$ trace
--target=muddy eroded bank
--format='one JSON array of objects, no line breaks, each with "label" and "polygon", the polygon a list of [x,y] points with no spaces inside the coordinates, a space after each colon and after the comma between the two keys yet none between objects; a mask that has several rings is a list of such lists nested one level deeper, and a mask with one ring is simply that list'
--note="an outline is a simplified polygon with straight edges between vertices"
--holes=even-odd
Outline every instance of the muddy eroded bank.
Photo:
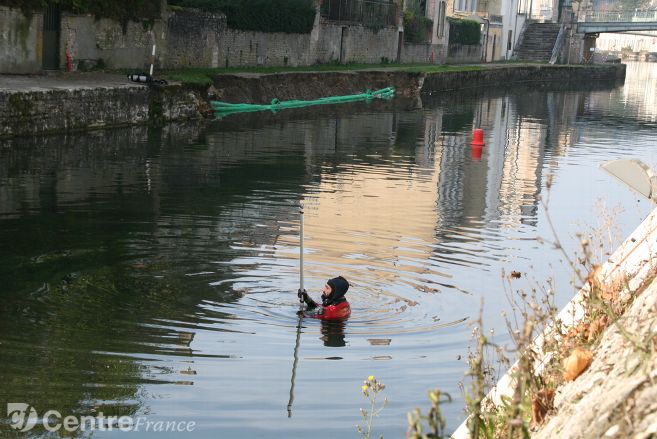
[{"label": "muddy eroded bank", "polygon": [[436,92],[483,87],[508,87],[526,83],[543,84],[548,85],[558,82],[576,83],[581,82],[589,83],[594,82],[613,83],[624,80],[625,74],[625,65],[574,66],[529,65],[491,66],[476,70],[425,72],[390,69],[367,71],[335,72],[302,72],[270,74],[248,74],[218,75],[214,77],[214,83],[209,89],[209,96],[214,99],[235,103],[267,103],[276,97],[280,100],[297,99],[316,99],[321,97],[353,94],[362,92],[368,89],[374,90],[391,86],[395,88],[398,96],[413,97]]}]

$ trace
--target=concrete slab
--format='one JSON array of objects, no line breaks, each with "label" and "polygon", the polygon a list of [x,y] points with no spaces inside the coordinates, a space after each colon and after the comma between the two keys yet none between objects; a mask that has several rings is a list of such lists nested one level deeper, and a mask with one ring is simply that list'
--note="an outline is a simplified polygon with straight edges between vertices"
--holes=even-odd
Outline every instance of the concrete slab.
[{"label": "concrete slab", "polygon": [[33,91],[97,89],[140,87],[145,87],[145,85],[129,81],[126,75],[114,73],[91,72],[89,73],[59,73],[40,75],[0,75],[0,92],[29,92]]}]

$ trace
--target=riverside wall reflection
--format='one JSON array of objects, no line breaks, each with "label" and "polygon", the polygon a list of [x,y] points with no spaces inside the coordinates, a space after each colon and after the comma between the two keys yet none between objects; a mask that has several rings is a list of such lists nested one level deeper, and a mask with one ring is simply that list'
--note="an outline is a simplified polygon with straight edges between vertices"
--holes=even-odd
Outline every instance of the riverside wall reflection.
[{"label": "riverside wall reflection", "polygon": [[654,68],[654,64],[642,62],[628,62],[627,67],[627,80],[628,86],[616,89],[612,93],[600,92],[593,92],[588,96],[585,109],[585,115],[599,117],[604,116],[609,125],[622,126],[631,126],[636,129],[653,128],[657,120],[657,97],[654,91],[657,87],[657,73]]},{"label": "riverside wall reflection", "polygon": [[[523,223],[534,224],[545,165],[550,159],[564,155],[577,139],[579,135],[575,122],[577,117],[583,110],[582,103],[587,93],[551,93],[537,92],[532,96],[523,95],[521,100],[512,96],[490,97],[480,97],[476,103],[468,108],[455,109],[445,117],[460,118],[461,124],[455,128],[456,133],[445,130],[437,139],[435,145],[435,154],[439,162],[438,168],[445,176],[439,180],[437,202],[442,218],[448,218],[447,225],[468,225],[467,220],[504,223],[505,227]],[[471,132],[474,127],[484,128],[486,145],[483,150],[482,164],[472,159]],[[430,144],[434,138],[428,137],[425,143]]]}]

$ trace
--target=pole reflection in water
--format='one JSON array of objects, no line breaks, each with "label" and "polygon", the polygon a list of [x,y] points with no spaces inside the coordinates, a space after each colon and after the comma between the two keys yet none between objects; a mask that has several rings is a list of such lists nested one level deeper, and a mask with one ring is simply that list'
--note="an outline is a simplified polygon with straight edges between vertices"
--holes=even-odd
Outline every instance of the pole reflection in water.
[{"label": "pole reflection in water", "polygon": [[287,403],[288,418],[292,417],[292,407],[294,400],[294,390],[296,378],[296,372],[299,358],[298,354],[300,345],[301,337],[301,330],[303,318],[303,314],[300,313],[298,319],[295,345],[293,355],[293,364],[291,377],[290,392],[288,404]]}]

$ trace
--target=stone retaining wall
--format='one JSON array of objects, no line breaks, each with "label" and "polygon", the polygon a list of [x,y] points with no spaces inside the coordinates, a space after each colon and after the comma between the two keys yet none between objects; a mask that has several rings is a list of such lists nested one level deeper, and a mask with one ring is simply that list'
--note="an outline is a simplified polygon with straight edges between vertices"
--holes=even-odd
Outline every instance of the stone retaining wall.
[{"label": "stone retaining wall", "polygon": [[0,90],[0,137],[6,137],[72,131],[105,127],[146,124],[160,124],[167,121],[200,118],[209,111],[209,99],[237,103],[267,103],[276,98],[281,100],[300,99],[310,100],[328,96],[348,95],[391,86],[396,88],[398,96],[414,98],[431,93],[434,98],[442,91],[493,86],[497,88],[522,84],[543,84],[585,81],[589,83],[612,83],[625,75],[625,65],[593,66],[564,66],[531,65],[489,68],[475,71],[423,73],[394,70],[339,72],[310,72],[300,73],[222,75],[215,77],[213,85],[208,88],[178,85],[154,87],[124,83],[119,77],[112,86],[95,86],[92,78],[83,85],[51,88],[35,87],[28,91],[17,89]]},{"label": "stone retaining wall", "polygon": [[[370,63],[395,62],[398,56],[399,30],[395,25],[376,29],[354,24],[339,24],[322,20],[317,14],[312,32],[303,34],[269,33],[228,29],[226,15],[191,9],[165,10],[162,17],[151,21],[122,23],[106,18],[98,19],[91,15],[77,15],[66,12],[61,15],[59,45],[59,68],[65,71],[68,53],[71,59],[72,70],[87,70],[98,68],[147,70],[151,61],[152,45],[156,44],[155,68],[189,68],[263,66],[298,66],[339,62]],[[0,73],[39,73],[42,69],[43,45],[43,13],[33,13],[29,18],[19,9],[0,6],[0,60]],[[405,62],[427,62],[428,52],[409,46],[400,52]],[[435,52],[444,52],[443,46],[437,45]]]},{"label": "stone retaining wall", "polygon": [[310,57],[310,34],[267,33],[226,29],[220,36],[218,59],[221,67],[264,66],[293,66],[308,65]]},{"label": "stone retaining wall", "polygon": [[0,7],[0,72],[23,73],[31,73],[41,70],[42,62],[41,58],[43,49],[42,45],[43,35],[43,15],[37,14],[27,17],[18,9],[12,9],[5,7]]},{"label": "stone retaining wall", "polygon": [[[94,16],[62,13],[60,22],[59,53],[59,68],[64,71],[67,67],[67,54],[70,58],[72,70],[88,70],[98,68],[147,70],[151,61],[152,45],[156,44],[155,69],[263,66],[299,66],[332,63],[370,63],[403,62],[443,63],[447,61],[458,63],[481,61],[481,46],[450,45],[448,52],[445,36],[426,44],[399,44],[401,32],[397,25],[377,28],[326,21],[317,14],[312,32],[303,34],[267,33],[229,29],[225,14],[189,9],[165,10],[160,18],[150,21],[121,23],[107,18],[98,19]],[[0,73],[39,73],[42,68],[43,46],[43,13],[34,13],[28,18],[18,9],[0,6],[0,49]]]},{"label": "stone retaining wall", "polygon": [[191,10],[169,12],[166,29],[167,33],[166,42],[166,55],[162,61],[170,68],[180,68],[201,66],[206,67],[218,67],[223,66],[223,59],[221,55],[222,45],[222,36],[227,30],[226,15],[218,13],[201,13]]},{"label": "stone retaining wall", "polygon": [[448,48],[447,62],[464,63],[477,63],[482,61],[482,47],[480,44],[472,45],[454,44],[450,44]]},{"label": "stone retaining wall", "polygon": [[178,85],[161,88],[128,85],[123,87],[103,88],[56,89],[24,92],[10,91],[0,92],[0,138],[74,131],[108,127],[147,124],[157,124],[168,121],[200,118],[203,102],[199,93]]},{"label": "stone retaining wall", "polygon": [[511,86],[515,84],[533,82],[537,84],[548,84],[554,82],[575,82],[580,81],[588,83],[622,81],[625,77],[625,65],[588,66],[542,65],[527,65],[523,66],[495,67],[483,70],[456,72],[448,72],[426,75],[422,89],[422,93],[454,90],[468,88],[496,86]]},{"label": "stone retaining wall", "polygon": [[441,64],[445,62],[446,58],[445,46],[444,45],[425,43],[404,43],[402,52],[401,53],[401,63],[423,62],[426,63],[436,63]]},{"label": "stone retaining wall", "polygon": [[[341,47],[343,51],[342,62],[367,63],[382,63],[386,60],[393,61],[397,60],[398,44],[398,29],[395,27],[388,27],[377,30],[364,27],[365,26],[350,26],[344,28],[341,37],[336,41],[342,41]],[[327,25],[323,28],[336,28],[341,29],[341,26]],[[339,60],[339,58],[334,58],[334,60]]]},{"label": "stone retaining wall", "polygon": [[73,70],[86,70],[98,67],[123,68],[135,68],[144,71],[149,64],[152,47],[154,43],[159,47],[164,43],[161,37],[165,25],[157,19],[150,28],[143,26],[141,23],[130,21],[124,25],[114,20],[104,18],[97,20],[93,15],[74,15],[66,13],[61,15],[61,27],[59,51],[60,68],[64,71],[66,67],[66,53],[70,53]]}]

